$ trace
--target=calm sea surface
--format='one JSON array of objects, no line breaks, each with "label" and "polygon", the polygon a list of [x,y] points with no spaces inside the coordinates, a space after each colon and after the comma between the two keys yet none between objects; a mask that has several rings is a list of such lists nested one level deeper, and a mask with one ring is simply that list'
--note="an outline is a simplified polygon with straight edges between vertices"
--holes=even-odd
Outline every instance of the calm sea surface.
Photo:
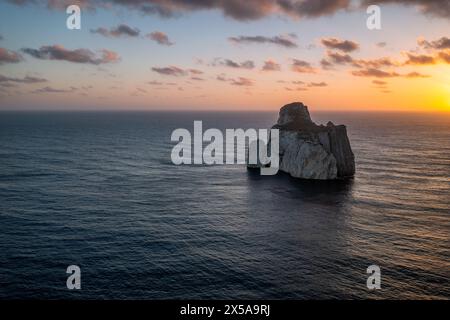
[{"label": "calm sea surface", "polygon": [[[445,298],[450,299],[450,115],[436,115],[344,113],[312,113],[313,119],[321,124],[329,120],[347,125],[357,164],[357,174],[353,181],[321,182],[296,180],[284,174],[270,177],[248,172],[244,166],[173,166],[170,159],[172,129],[180,128],[192,129],[194,120],[203,120],[204,128],[267,128],[276,121],[277,113],[35,113],[0,113],[0,298],[36,298],[45,299],[68,298],[168,299],[179,298],[307,299],[338,298]],[[382,289],[373,293],[366,288],[366,268],[373,264],[380,265],[382,274]],[[73,264],[81,266],[82,291],[66,290],[66,267]]]}]

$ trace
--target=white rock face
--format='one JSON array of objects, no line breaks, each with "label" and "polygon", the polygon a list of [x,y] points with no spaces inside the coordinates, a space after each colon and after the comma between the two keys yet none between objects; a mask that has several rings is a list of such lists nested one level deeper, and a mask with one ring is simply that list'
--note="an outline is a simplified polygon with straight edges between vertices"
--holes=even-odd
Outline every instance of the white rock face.
[{"label": "white rock face", "polygon": [[322,125],[318,126],[311,119],[307,107],[301,103],[297,102],[286,105],[280,109],[279,118],[276,125],[272,128],[280,130],[280,170],[285,172],[296,178],[327,180],[348,178],[354,176],[355,170],[355,164],[354,157],[347,134],[345,125],[340,125],[336,126],[330,122],[325,126]]},{"label": "white rock face", "polygon": [[300,133],[293,131],[280,131],[280,170],[288,173],[292,176],[298,178],[328,180],[337,178],[337,167],[335,157],[322,146],[318,141],[314,142],[303,138]]}]

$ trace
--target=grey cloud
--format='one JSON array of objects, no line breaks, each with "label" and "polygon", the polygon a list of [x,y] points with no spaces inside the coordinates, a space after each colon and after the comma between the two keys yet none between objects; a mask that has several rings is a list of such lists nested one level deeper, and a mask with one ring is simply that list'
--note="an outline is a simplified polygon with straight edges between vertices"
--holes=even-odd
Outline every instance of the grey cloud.
[{"label": "grey cloud", "polygon": [[264,66],[262,68],[263,71],[280,71],[281,69],[281,65],[272,60],[268,60],[264,62]]},{"label": "grey cloud", "polygon": [[42,88],[32,91],[32,93],[67,93],[72,92],[78,90],[74,87],[72,87],[68,89],[56,89],[52,87],[47,86],[47,87]]},{"label": "grey cloud", "polygon": [[320,62],[321,65],[323,69],[331,69],[333,65],[334,64],[329,61],[330,60],[324,59],[322,59]]},{"label": "grey cloud", "polygon": [[276,0],[276,2],[281,9],[286,13],[297,17],[317,17],[327,15],[331,15],[335,13],[340,10],[349,8],[350,4],[350,0]]},{"label": "grey cloud", "polygon": [[378,86],[386,86],[387,84],[387,82],[386,81],[378,80],[373,80],[372,83]]},{"label": "grey cloud", "polygon": [[390,72],[377,69],[369,68],[370,69],[365,69],[352,72],[352,75],[362,77],[388,78],[400,77],[409,78],[426,78],[430,77],[428,75],[424,75],[418,72],[412,72],[405,74],[400,74],[396,72]]},{"label": "grey cloud", "polygon": [[285,87],[285,90],[288,91],[307,91],[308,89],[304,87],[300,87],[294,88]]},{"label": "grey cloud", "polygon": [[304,60],[293,59],[293,61],[291,65],[291,69],[296,72],[301,73],[315,73],[316,71],[309,62],[303,61]]},{"label": "grey cloud", "polygon": [[204,73],[203,71],[196,69],[189,69],[189,72],[194,75],[200,75]]},{"label": "grey cloud", "polygon": [[253,61],[249,60],[241,62],[236,62],[230,59],[224,59],[218,58],[211,64],[214,66],[224,66],[237,69],[254,69],[255,65]]},{"label": "grey cloud", "polygon": [[374,4],[396,4],[406,6],[414,6],[418,8],[422,12],[425,14],[440,17],[446,18],[450,18],[450,1],[446,0],[363,0],[362,3],[363,6],[366,6]]},{"label": "grey cloud", "polygon": [[439,58],[445,62],[449,64],[450,64],[450,51],[446,52],[445,53],[444,51],[439,53]]},{"label": "grey cloud", "polygon": [[254,84],[253,80],[247,78],[241,77],[240,77],[236,79],[229,79],[229,80],[232,85],[239,86],[252,86]]},{"label": "grey cloud", "polygon": [[353,62],[353,58],[349,55],[347,54],[343,54],[336,52],[328,51],[327,54],[328,60],[329,58],[330,63],[335,64],[344,64],[351,63]]},{"label": "grey cloud", "polygon": [[0,75],[0,83],[10,82],[17,83],[32,84],[45,82],[49,81],[47,79],[29,76],[26,76],[23,78],[8,77],[6,76]]},{"label": "grey cloud", "polygon": [[4,48],[0,48],[0,65],[7,63],[17,63],[23,61],[23,57],[18,53],[13,51],[8,50]]},{"label": "grey cloud", "polygon": [[388,57],[381,57],[383,58],[373,59],[356,59],[352,62],[355,67],[364,68],[373,68],[390,67],[399,66],[399,63],[395,61]]},{"label": "grey cloud", "polygon": [[90,32],[96,34],[94,33],[100,34],[106,37],[138,37],[140,33],[140,30],[136,28],[132,28],[127,25],[123,24],[120,25],[114,28],[108,29],[102,27],[95,29],[91,29]]},{"label": "grey cloud", "polygon": [[262,44],[266,43],[273,44],[284,47],[289,48],[296,48],[297,44],[292,40],[287,37],[283,36],[265,37],[267,36],[241,36],[237,37],[230,37],[229,40],[234,43],[243,44],[259,43]]},{"label": "grey cloud", "polygon": [[153,85],[163,85],[163,83],[158,81],[149,81],[148,84]]},{"label": "grey cloud", "polygon": [[376,59],[355,59],[348,54],[340,53],[339,52],[327,51],[327,57],[321,60],[321,64],[324,69],[328,69],[334,65],[346,65],[350,64],[355,67],[360,68],[372,68],[376,69],[378,68],[399,66],[400,64],[387,57],[384,57]]},{"label": "grey cloud", "polygon": [[310,82],[308,85],[308,87],[324,87],[328,86],[328,84],[324,82],[320,82],[318,83],[314,82]]},{"label": "grey cloud", "polygon": [[434,41],[419,40],[418,43],[421,46],[428,48],[441,50],[442,49],[450,49],[450,38],[444,37]]},{"label": "grey cloud", "polygon": [[425,75],[418,72],[411,72],[405,75],[404,76],[404,77],[409,78],[427,78],[431,77],[429,75]]},{"label": "grey cloud", "polygon": [[227,82],[235,86],[245,86],[247,87],[252,86],[254,85],[254,81],[250,79],[244,77],[232,78],[227,78],[225,74],[221,74],[216,77],[216,79],[219,81],[223,82]]},{"label": "grey cloud", "polygon": [[168,36],[164,33],[159,31],[156,31],[146,35],[148,38],[156,42],[161,45],[172,46],[174,43],[170,41]]},{"label": "grey cloud", "polygon": [[220,75],[219,75],[215,78],[219,81],[227,81],[226,75],[222,74]]},{"label": "grey cloud", "polygon": [[[221,12],[226,16],[234,19],[243,21],[254,20],[280,13],[294,18],[303,17],[311,18],[335,14],[337,12],[343,10],[348,10],[358,6],[365,9],[370,4],[400,4],[406,6],[417,6],[423,13],[446,18],[450,18],[450,2],[446,0],[333,0],[217,0],[78,0],[78,3],[84,8],[94,9],[97,8],[104,8],[108,9],[116,5],[146,14],[156,14],[164,18],[175,17],[185,12],[201,10],[217,10]],[[59,1],[51,0],[7,0],[10,2],[18,5],[31,4],[38,4],[53,9],[63,9],[74,2],[69,0],[63,0]],[[356,6],[352,6],[353,2]]]},{"label": "grey cloud", "polygon": [[400,76],[398,73],[394,72],[389,72],[377,69],[371,68],[367,68],[369,69],[365,69],[352,72],[352,75],[362,77],[367,77],[386,78],[398,77]]},{"label": "grey cloud", "polygon": [[436,58],[435,57],[430,55],[419,54],[409,53],[410,52],[406,53],[407,57],[407,61],[404,63],[407,65],[423,65],[436,64],[437,62]]},{"label": "grey cloud", "polygon": [[184,76],[188,74],[188,72],[178,67],[174,66],[170,66],[166,67],[153,67],[152,70],[162,75],[175,76]]},{"label": "grey cloud", "polygon": [[97,55],[88,49],[80,49],[70,50],[58,45],[54,45],[52,46],[43,46],[39,49],[27,48],[23,48],[21,51],[35,58],[43,60],[61,60],[76,63],[92,64],[96,65],[120,61],[118,54],[112,51],[104,49],[100,50],[101,55]]},{"label": "grey cloud", "polygon": [[348,53],[349,52],[355,51],[359,49],[359,44],[353,41],[347,40],[343,40],[336,38],[323,38],[322,40],[321,38],[321,43],[326,47],[330,49],[340,50]]}]

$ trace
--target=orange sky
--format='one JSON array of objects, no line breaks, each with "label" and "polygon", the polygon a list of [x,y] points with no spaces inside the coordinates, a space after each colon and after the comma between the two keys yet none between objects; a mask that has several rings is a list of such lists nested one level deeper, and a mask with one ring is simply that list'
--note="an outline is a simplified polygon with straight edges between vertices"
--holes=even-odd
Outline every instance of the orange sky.
[{"label": "orange sky", "polygon": [[[324,7],[322,12],[288,12],[269,0],[264,7],[258,2],[247,8],[238,3],[232,8],[218,4],[213,8],[178,6],[171,0],[160,1],[146,0],[149,4],[157,4],[177,12],[174,18],[143,15],[138,7],[120,4],[115,9],[100,7],[82,12],[82,30],[66,30],[64,10],[43,0],[36,3],[25,1],[20,5],[5,2],[0,4],[0,110],[37,109],[68,110],[74,109],[167,110],[276,110],[287,102],[302,101],[314,110],[450,112],[450,17],[421,1],[419,6],[382,5],[382,30],[368,30],[366,26],[367,13],[360,7],[347,8],[337,0],[335,9]],[[94,5],[95,1],[87,0],[83,4]]]}]

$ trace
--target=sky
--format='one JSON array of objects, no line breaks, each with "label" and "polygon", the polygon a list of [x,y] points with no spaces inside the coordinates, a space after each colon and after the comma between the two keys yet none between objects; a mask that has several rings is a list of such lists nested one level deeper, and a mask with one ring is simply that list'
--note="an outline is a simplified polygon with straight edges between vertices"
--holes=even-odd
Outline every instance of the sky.
[{"label": "sky", "polygon": [[[369,30],[366,24],[368,3],[363,0],[203,0],[111,0],[8,0],[0,2],[0,110],[278,110],[282,105],[299,100],[315,110],[351,111],[383,111],[450,112],[450,0],[370,0],[381,9],[381,30]],[[68,30],[66,6],[77,3],[81,9],[81,30]]]}]

